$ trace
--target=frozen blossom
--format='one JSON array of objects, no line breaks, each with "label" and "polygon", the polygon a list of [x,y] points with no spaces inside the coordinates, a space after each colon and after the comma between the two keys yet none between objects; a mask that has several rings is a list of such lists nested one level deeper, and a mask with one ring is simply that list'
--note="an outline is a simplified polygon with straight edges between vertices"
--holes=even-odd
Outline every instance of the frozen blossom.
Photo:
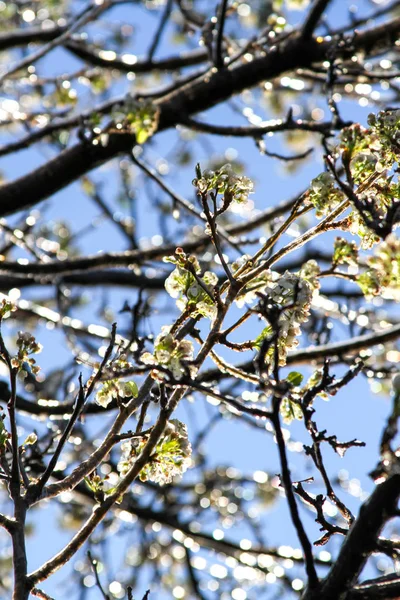
[{"label": "frozen blossom", "polygon": [[207,270],[202,276],[200,266],[196,257],[187,255],[178,249],[174,256],[165,259],[166,262],[170,262],[176,265],[176,267],[167,278],[165,282],[165,287],[170,296],[177,299],[176,303],[178,308],[182,311],[189,309],[192,316],[200,315],[211,319],[215,318],[217,309],[213,296],[214,290],[218,283],[218,279],[217,275]]},{"label": "frozen blossom", "polygon": [[338,189],[335,179],[329,172],[324,172],[312,180],[309,191],[309,198],[316,210],[316,215],[320,218],[329,214],[345,197],[343,192]]},{"label": "frozen blossom", "polygon": [[[307,281],[298,275],[290,272],[285,272],[277,281],[272,283],[266,287],[265,294],[271,301],[275,305],[280,309],[277,326],[279,336],[278,340],[279,360],[280,367],[286,365],[287,352],[298,345],[298,337],[301,333],[300,325],[308,320],[313,294],[313,288]],[[272,336],[274,332],[273,323],[266,327],[258,338],[254,341],[254,347],[260,347],[264,339]],[[271,361],[273,357],[273,347],[271,346],[266,354]]]},{"label": "frozen blossom", "polygon": [[240,203],[247,202],[249,194],[253,193],[254,183],[247,177],[236,173],[230,164],[225,164],[219,169],[215,171],[207,169],[202,172],[198,165],[197,173],[198,177],[193,180],[193,184],[198,190],[199,194],[206,194],[212,190],[223,196],[224,204],[228,205],[233,201]]},{"label": "frozen blossom", "polygon": [[[170,332],[170,327],[163,325],[162,331],[157,337],[154,344],[154,350],[153,354],[147,352],[141,355],[141,361],[147,365],[158,365],[165,368],[170,371],[174,379],[179,380],[186,374],[190,373],[194,369],[187,363],[193,360],[194,350],[192,342],[185,340],[177,341]],[[161,370],[154,369],[152,373],[155,378],[162,379],[165,377],[165,373]]]},{"label": "frozen blossom", "polygon": [[11,360],[12,367],[20,371],[25,370],[25,365],[29,365],[31,372],[36,376],[40,370],[40,369],[32,355],[40,353],[43,348],[41,344],[37,342],[35,338],[31,333],[19,331],[16,342],[18,350],[16,355]]},{"label": "frozen blossom", "polygon": [[99,405],[105,408],[114,400],[121,399],[126,399],[138,396],[138,388],[136,383],[132,381],[126,382],[121,381],[116,378],[104,382],[100,390],[96,393],[95,400]]},{"label": "frozen blossom", "polygon": [[[149,480],[162,485],[169,484],[177,476],[181,476],[191,464],[191,457],[192,449],[188,437],[186,425],[177,419],[172,419],[167,424],[162,437],[158,443],[151,456],[149,461],[139,474],[139,478],[143,481]],[[147,438],[136,438],[121,444],[121,457],[117,467],[121,476],[125,476],[147,443]]]},{"label": "frozen blossom", "polygon": [[358,276],[357,281],[366,297],[369,298],[379,295],[386,299],[400,301],[400,239],[391,233],[377,248],[373,256],[369,257],[367,261],[368,268]]},{"label": "frozen blossom", "polygon": [[[250,283],[245,286],[240,292],[235,301],[236,305],[240,308],[257,300],[259,294],[264,292],[269,283],[279,278],[279,274],[268,269],[266,270],[258,277],[253,278]],[[245,254],[232,263],[232,270],[233,274],[237,273],[251,258],[250,255]]]}]

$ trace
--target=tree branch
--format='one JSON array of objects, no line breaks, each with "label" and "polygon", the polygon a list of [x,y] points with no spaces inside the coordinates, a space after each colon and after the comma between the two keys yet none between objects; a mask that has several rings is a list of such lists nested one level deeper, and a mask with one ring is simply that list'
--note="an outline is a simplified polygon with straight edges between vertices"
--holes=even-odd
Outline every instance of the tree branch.
[{"label": "tree branch", "polygon": [[171,56],[166,58],[156,59],[138,59],[135,55],[127,54],[110,59],[104,58],[106,51],[99,49],[77,40],[70,40],[64,47],[75,55],[91,65],[109,69],[116,69],[121,72],[126,73],[146,73],[154,71],[175,71],[186,67],[195,66],[203,63],[208,60],[208,54],[207,50],[203,48],[199,48],[181,53],[177,56]]},{"label": "tree branch", "polygon": [[[159,132],[175,126],[182,120],[182,115],[187,117],[217,105],[245,89],[299,67],[306,67],[327,59],[334,47],[337,58],[346,58],[352,56],[358,49],[372,52],[378,41],[381,46],[389,47],[395,41],[400,30],[400,17],[392,21],[363,32],[354,34],[338,47],[336,40],[325,40],[320,43],[312,39],[304,40],[298,35],[291,36],[275,46],[264,56],[257,57],[252,61],[233,68],[220,70],[173,92],[156,103],[160,110]],[[129,153],[135,141],[131,134],[110,134],[107,146],[80,143],[66,150],[38,169],[12,182],[4,184],[0,189],[0,218],[35,205],[89,171],[121,153]]]},{"label": "tree branch", "polygon": [[311,7],[308,14],[303,26],[302,33],[302,38],[306,39],[312,36],[321,18],[323,13],[329,4],[330,0],[314,0],[314,3]]},{"label": "tree branch", "polygon": [[8,31],[4,31],[0,33],[0,51],[5,50],[21,46],[25,46],[31,43],[42,42],[48,42],[60,36],[65,30],[67,26],[61,27],[56,26],[49,28],[35,27],[24,29],[19,29]]},{"label": "tree branch", "polygon": [[218,14],[217,37],[216,41],[215,48],[214,64],[217,69],[221,69],[224,65],[224,59],[222,50],[223,38],[223,34],[226,16],[228,0],[221,0],[219,7]]},{"label": "tree branch", "polygon": [[[330,343],[295,351],[289,352],[287,358],[287,365],[298,364],[310,365],[314,361],[323,361],[328,358],[337,358],[341,360],[346,356],[350,356],[357,351],[377,345],[389,342],[396,339],[400,336],[400,324],[378,331],[374,331],[370,333],[339,342]],[[211,369],[200,375],[199,381],[207,382],[230,376],[219,369]],[[255,368],[253,362],[251,361],[239,365],[238,368],[248,373],[255,373]]]},{"label": "tree branch", "polygon": [[282,431],[279,412],[281,399],[275,396],[273,397],[273,407],[272,422],[274,426],[278,448],[282,472],[281,476],[286,495],[292,522],[295,529],[302,548],[305,561],[308,583],[311,589],[315,589],[318,583],[318,576],[315,567],[311,544],[308,538],[300,517],[293,489],[289,465],[287,458],[285,442]]},{"label": "tree branch", "polygon": [[252,137],[259,140],[264,134],[297,130],[319,133],[323,135],[328,135],[334,129],[334,125],[330,122],[319,122],[307,121],[300,119],[295,120],[289,117],[284,120],[273,120],[257,126],[229,126],[215,125],[202,122],[189,118],[182,120],[182,124],[195,131],[228,137]]},{"label": "tree branch", "polygon": [[61,32],[59,36],[51,39],[47,44],[35,52],[30,54],[11,66],[6,72],[0,75],[0,84],[6,79],[16,72],[32,65],[47,54],[56,47],[62,44],[78,29],[91,21],[97,17],[103,12],[121,0],[104,0],[103,4],[97,5],[95,4],[86,6],[71,24]]},{"label": "tree branch", "polygon": [[[400,493],[400,474],[394,474],[376,488],[370,497],[361,507],[358,517],[350,529],[339,553],[338,557],[327,576],[321,584],[320,595],[325,600],[336,600],[340,598],[344,598],[343,594],[351,589],[364,566],[371,552],[376,549],[377,537],[387,521],[395,514]],[[310,594],[306,594],[304,600],[311,598]]]},{"label": "tree branch", "polygon": [[398,599],[400,596],[400,579],[396,573],[388,576],[367,581],[353,587],[349,594],[349,600],[379,600]]}]

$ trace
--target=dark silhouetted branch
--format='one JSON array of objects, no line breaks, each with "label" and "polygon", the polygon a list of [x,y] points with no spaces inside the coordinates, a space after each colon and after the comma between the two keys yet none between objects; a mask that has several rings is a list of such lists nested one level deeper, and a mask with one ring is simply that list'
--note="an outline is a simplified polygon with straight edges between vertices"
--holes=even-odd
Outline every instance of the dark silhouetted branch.
[{"label": "dark silhouetted branch", "polygon": [[[301,67],[306,67],[326,60],[335,48],[337,58],[346,58],[351,56],[357,51],[373,52],[378,43],[380,49],[390,47],[397,39],[400,28],[400,17],[387,23],[354,35],[338,47],[336,40],[324,40],[319,43],[313,39],[304,40],[298,35],[291,36],[275,46],[264,56],[257,57],[252,61],[230,69],[222,69],[173,92],[156,103],[160,110],[159,131],[169,129],[182,121],[182,115],[187,117],[221,103],[241,91],[286,72]],[[0,189],[0,217],[31,207],[71,183],[84,174],[122,153],[129,153],[135,141],[134,136],[126,133],[115,133],[110,135],[106,146],[82,142],[66,150],[42,166],[12,182],[4,184]]]}]

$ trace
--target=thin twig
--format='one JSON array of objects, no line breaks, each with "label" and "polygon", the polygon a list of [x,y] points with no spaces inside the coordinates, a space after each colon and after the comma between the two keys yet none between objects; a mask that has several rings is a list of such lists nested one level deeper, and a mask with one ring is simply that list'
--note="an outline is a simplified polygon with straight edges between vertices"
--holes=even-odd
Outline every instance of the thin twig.
[{"label": "thin twig", "polygon": [[42,600],[56,600],[53,598],[42,590],[39,589],[35,587],[31,590],[32,595],[36,596],[37,597]]},{"label": "thin twig", "polygon": [[173,4],[173,0],[167,0],[160,21],[158,28],[155,34],[148,52],[148,60],[150,63],[153,59],[154,55],[161,40],[164,31],[171,13]]},{"label": "thin twig", "polygon": [[302,30],[301,34],[304,40],[311,37],[320,20],[323,13],[329,4],[330,0],[314,0],[314,2],[310,9],[304,24]]},{"label": "thin twig", "polygon": [[34,484],[30,490],[28,495],[30,503],[35,503],[42,494],[44,487],[51,476],[58,461],[60,455],[65,444],[69,437],[78,418],[81,413],[86,401],[93,391],[96,384],[99,380],[111,355],[115,343],[116,329],[116,324],[113,323],[110,341],[102,361],[94,376],[92,377],[89,385],[84,389],[81,378],[79,382],[79,391],[75,403],[74,410],[52,456],[47,468],[38,482]]},{"label": "thin twig", "polygon": [[35,52],[27,56],[20,61],[11,66],[7,71],[0,76],[0,85],[6,79],[16,72],[28,66],[32,65],[47,54],[52,50],[66,41],[75,31],[95,18],[115,3],[115,0],[104,0],[103,4],[88,5],[80,12],[73,23],[60,35],[52,40]]},{"label": "thin twig", "polygon": [[[177,193],[160,178],[155,171],[155,170],[149,167],[142,161],[139,158],[132,154],[132,161],[165,191],[165,193],[169,195],[173,202],[185,209],[190,214],[194,216],[205,224],[206,220],[199,210],[190,202]],[[223,238],[242,255],[242,251],[235,240],[231,236],[223,227],[219,228],[222,239]]]},{"label": "thin twig", "polygon": [[293,489],[289,466],[287,458],[285,441],[283,435],[280,420],[279,412],[281,399],[274,395],[273,402],[273,412],[272,421],[274,426],[279,453],[282,472],[282,480],[285,490],[292,521],[295,528],[302,547],[306,565],[306,570],[308,578],[308,582],[310,589],[315,589],[318,583],[318,576],[315,567],[311,544],[308,538],[301,520],[299,514]]},{"label": "thin twig", "polygon": [[218,12],[218,18],[217,37],[215,45],[214,62],[217,69],[221,69],[224,65],[224,59],[222,50],[223,36],[228,0],[221,0]]},{"label": "thin twig", "polygon": [[88,558],[95,576],[96,582],[96,584],[102,595],[104,600],[110,600],[110,598],[106,593],[103,588],[100,580],[97,566],[98,564],[97,560],[93,558],[91,553],[90,550],[87,553]]}]

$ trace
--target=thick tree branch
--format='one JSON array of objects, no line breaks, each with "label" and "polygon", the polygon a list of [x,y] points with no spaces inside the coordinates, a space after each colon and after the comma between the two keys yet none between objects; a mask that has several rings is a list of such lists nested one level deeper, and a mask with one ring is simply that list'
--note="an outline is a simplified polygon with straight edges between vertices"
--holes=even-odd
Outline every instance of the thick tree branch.
[{"label": "thick tree branch", "polygon": [[[337,47],[337,40],[325,40],[319,43],[313,39],[304,40],[298,35],[294,35],[273,47],[265,56],[257,57],[252,61],[233,68],[220,70],[173,92],[168,96],[157,102],[160,112],[159,131],[166,130],[181,122],[183,115],[187,117],[221,103],[242,90],[291,70],[316,64],[328,58],[334,48],[337,58],[347,58],[360,49],[371,53],[379,41],[379,48],[388,47],[396,40],[400,29],[400,17],[392,21],[355,35]],[[130,152],[135,141],[133,135],[117,133],[110,135],[107,146],[80,143],[65,151],[38,169],[0,187],[0,217],[31,207],[53,194],[92,169],[120,154]]]},{"label": "thick tree branch", "polygon": [[15,287],[22,288],[40,286],[57,285],[76,285],[88,287],[92,286],[141,288],[149,290],[160,290],[164,289],[165,277],[157,277],[151,278],[144,275],[136,275],[132,270],[112,269],[106,269],[84,273],[75,273],[70,275],[62,276],[55,281],[54,278],[48,278],[44,277],[39,274],[33,275],[10,275],[0,276],[0,290],[5,292]]},{"label": "thick tree branch", "polygon": [[[321,585],[320,591],[321,597],[325,600],[334,600],[350,597],[350,590],[364,566],[371,552],[375,550],[378,535],[387,521],[395,515],[400,494],[400,474],[394,474],[376,488],[370,497],[361,507],[359,515],[350,530],[336,560],[329,573]],[[313,597],[309,594],[305,596],[304,600]]]}]

